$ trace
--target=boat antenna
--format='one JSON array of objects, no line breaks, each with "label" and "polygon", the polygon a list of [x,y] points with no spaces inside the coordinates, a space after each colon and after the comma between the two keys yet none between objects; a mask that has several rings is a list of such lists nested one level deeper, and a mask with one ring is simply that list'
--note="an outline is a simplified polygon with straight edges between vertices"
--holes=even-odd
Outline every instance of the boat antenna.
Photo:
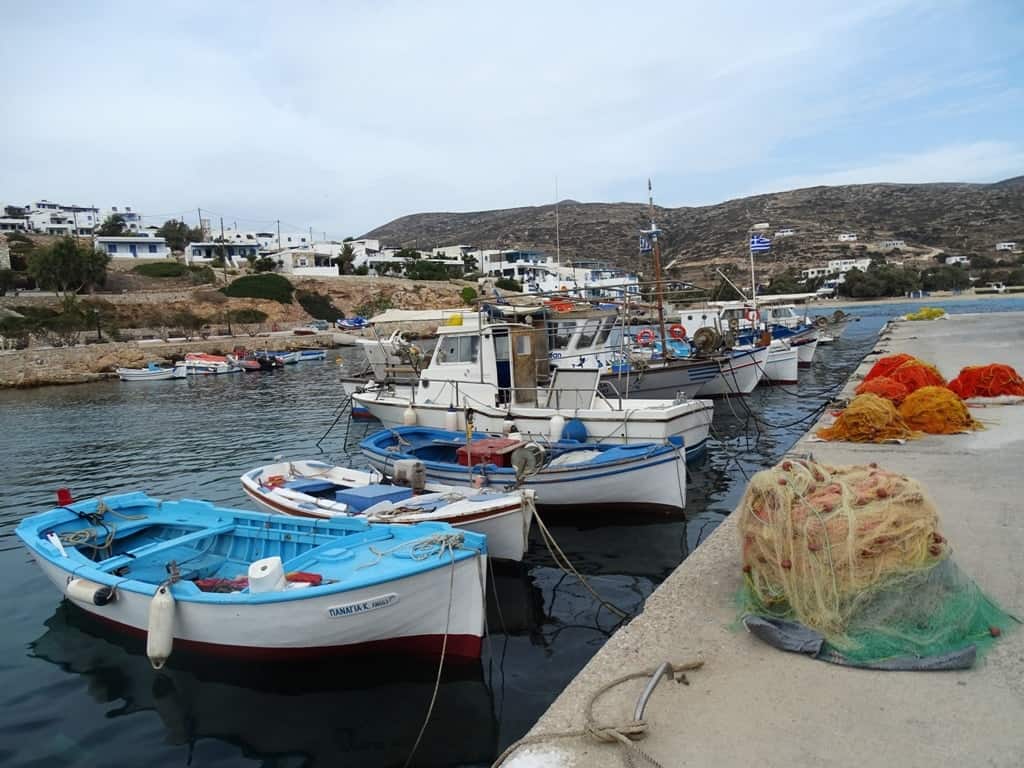
[{"label": "boat antenna", "polygon": [[667,360],[672,356],[671,351],[667,343],[664,315],[664,305],[663,278],[661,269],[660,248],[660,243],[658,239],[660,232],[657,228],[654,219],[654,212],[652,182],[648,177],[650,228],[641,233],[647,237],[653,253],[653,265],[655,276],[656,303],[662,348],[663,359]]},{"label": "boat antenna", "polygon": [[556,229],[556,264],[560,267],[560,240],[559,217],[558,179],[556,174],[555,179],[555,207]]}]

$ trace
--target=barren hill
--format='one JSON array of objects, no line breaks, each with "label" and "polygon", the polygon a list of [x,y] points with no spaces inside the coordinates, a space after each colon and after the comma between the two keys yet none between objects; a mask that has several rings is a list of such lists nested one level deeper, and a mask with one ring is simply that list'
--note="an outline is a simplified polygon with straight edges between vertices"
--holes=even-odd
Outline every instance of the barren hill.
[{"label": "barren hill", "polygon": [[[657,223],[664,231],[665,264],[674,261],[677,269],[696,278],[716,265],[745,261],[747,232],[752,225],[767,221],[770,235],[781,229],[795,229],[794,236],[776,238],[771,255],[758,260],[766,271],[817,264],[831,258],[840,258],[880,250],[882,240],[903,240],[902,258],[930,257],[940,250],[952,253],[994,253],[994,243],[1005,240],[1024,242],[1024,175],[992,184],[947,183],[822,186],[736,199],[709,206],[654,209]],[[535,248],[555,252],[555,205],[463,213],[424,213],[401,217],[365,234],[391,245],[425,248],[460,243],[486,248]],[[647,206],[640,203],[582,203],[566,199],[558,204],[562,259],[599,259],[642,270],[647,260],[638,257],[637,234],[648,222]],[[838,242],[837,235],[848,232],[858,234],[857,243]]]}]

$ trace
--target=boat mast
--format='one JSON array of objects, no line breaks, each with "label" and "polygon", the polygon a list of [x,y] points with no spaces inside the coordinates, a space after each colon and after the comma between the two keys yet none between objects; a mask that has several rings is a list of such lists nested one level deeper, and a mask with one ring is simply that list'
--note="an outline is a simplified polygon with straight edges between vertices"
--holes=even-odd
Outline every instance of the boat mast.
[{"label": "boat mast", "polygon": [[667,343],[664,313],[663,281],[662,277],[660,253],[660,244],[658,238],[660,232],[657,228],[654,219],[654,213],[652,184],[650,178],[648,179],[650,228],[644,234],[648,235],[653,251],[653,266],[655,273],[656,302],[658,313],[658,319],[663,353],[663,359],[667,360],[673,355]]},{"label": "boat mast", "polygon": [[558,188],[558,180],[556,175],[555,180],[555,206],[556,228],[556,264],[560,267],[560,244],[559,221],[559,211]]}]

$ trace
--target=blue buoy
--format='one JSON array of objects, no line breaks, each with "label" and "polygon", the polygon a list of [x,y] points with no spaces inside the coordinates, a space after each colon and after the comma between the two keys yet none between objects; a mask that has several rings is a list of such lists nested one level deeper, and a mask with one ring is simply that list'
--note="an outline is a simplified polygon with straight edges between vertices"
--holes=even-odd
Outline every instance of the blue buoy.
[{"label": "blue buoy", "polygon": [[562,440],[570,440],[582,443],[587,441],[588,435],[585,425],[580,419],[569,419],[566,423],[562,433]]}]

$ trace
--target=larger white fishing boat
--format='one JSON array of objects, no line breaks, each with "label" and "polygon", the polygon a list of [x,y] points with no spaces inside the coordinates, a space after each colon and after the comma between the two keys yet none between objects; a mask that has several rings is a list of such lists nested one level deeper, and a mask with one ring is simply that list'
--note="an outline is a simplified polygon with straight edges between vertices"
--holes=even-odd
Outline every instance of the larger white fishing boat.
[{"label": "larger white fishing boat", "polygon": [[[712,402],[681,397],[673,400],[631,399],[599,391],[600,371],[596,369],[549,368],[547,334],[526,324],[500,321],[489,324],[463,325],[459,323],[438,328],[439,339],[428,366],[422,370],[415,384],[373,383],[352,395],[354,403],[368,411],[387,426],[416,424],[448,430],[465,429],[468,417],[476,430],[493,433],[514,430],[525,436],[559,439],[567,419],[584,439],[616,443],[682,440],[689,454],[706,441],[713,413]],[[547,387],[537,383],[551,374]]]}]

